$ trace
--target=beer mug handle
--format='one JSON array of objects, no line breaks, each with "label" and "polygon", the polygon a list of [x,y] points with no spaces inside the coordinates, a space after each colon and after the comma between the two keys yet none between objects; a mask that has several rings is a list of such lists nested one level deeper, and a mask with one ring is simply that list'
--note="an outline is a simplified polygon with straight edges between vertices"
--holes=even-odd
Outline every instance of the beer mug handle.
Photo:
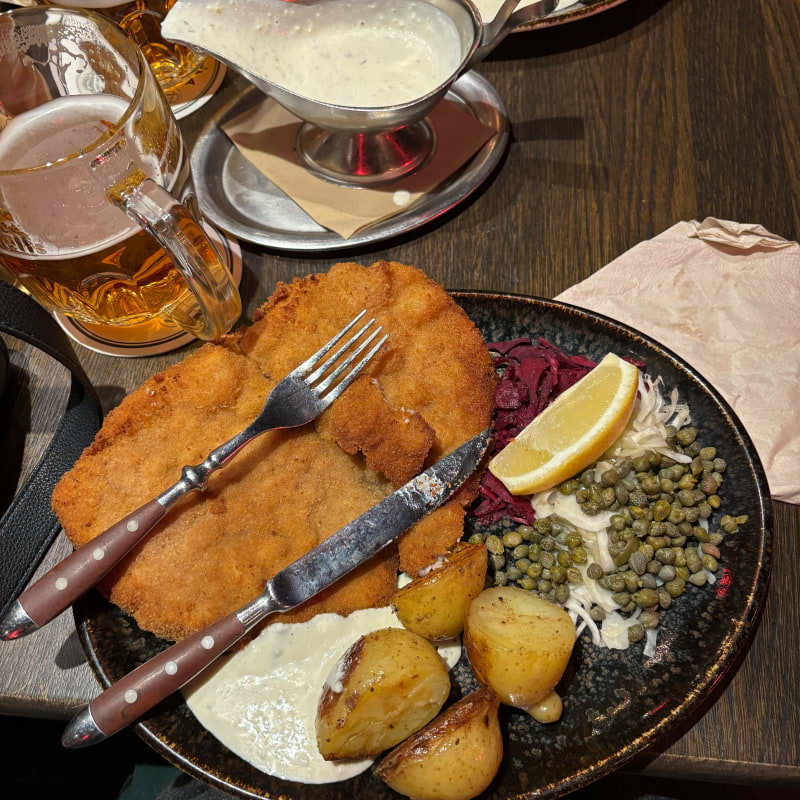
[{"label": "beer mug handle", "polygon": [[151,179],[145,178],[142,182],[114,199],[115,204],[157,240],[184,277],[191,293],[185,294],[171,306],[164,309],[164,313],[185,329],[204,340],[216,339],[229,331],[241,314],[241,302],[238,291],[229,272],[221,261],[214,246],[209,240],[195,216],[169,192]]}]

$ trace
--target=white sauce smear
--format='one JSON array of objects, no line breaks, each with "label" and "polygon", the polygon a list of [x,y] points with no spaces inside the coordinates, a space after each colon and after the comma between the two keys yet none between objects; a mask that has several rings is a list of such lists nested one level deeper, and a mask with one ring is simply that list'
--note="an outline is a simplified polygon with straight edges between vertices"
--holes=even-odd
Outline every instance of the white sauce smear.
[{"label": "white sauce smear", "polygon": [[[203,726],[228,748],[260,770],[283,779],[307,783],[325,783],[346,780],[366,770],[372,763],[371,759],[330,762],[324,760],[317,749],[315,731],[317,705],[326,681],[336,682],[338,660],[359,637],[377,629],[403,626],[389,607],[357,611],[347,617],[323,613],[303,624],[273,623],[241,651],[225,658],[214,668],[184,688],[183,692],[189,707]],[[441,655],[451,669],[460,658],[460,642],[456,641],[437,647]]]},{"label": "white sauce smear", "polygon": [[445,12],[423,0],[318,0],[314,2],[294,3],[275,0],[239,0],[235,3],[201,0],[180,0],[162,23],[162,35],[209,48],[256,75],[304,97],[342,106],[375,108],[405,103],[426,95],[448,80],[462,61],[461,41],[455,24]]}]

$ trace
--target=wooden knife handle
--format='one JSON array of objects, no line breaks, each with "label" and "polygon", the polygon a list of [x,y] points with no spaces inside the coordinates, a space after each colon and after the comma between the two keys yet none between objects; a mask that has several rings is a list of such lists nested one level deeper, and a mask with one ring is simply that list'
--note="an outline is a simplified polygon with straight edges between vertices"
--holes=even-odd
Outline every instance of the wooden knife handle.
[{"label": "wooden knife handle", "polygon": [[244,635],[245,627],[234,612],[169,648],[136,669],[91,701],[87,707],[71,721],[62,737],[62,744],[67,748],[85,747],[107,738],[125,727],[196,676]]},{"label": "wooden knife handle", "polygon": [[[0,624],[0,639],[16,639],[45,625],[74,603],[80,596],[93,586],[123,558],[164,516],[167,509],[155,500],[151,500],[67,557],[21,594],[12,610]],[[17,619],[16,623],[9,622],[12,615]]]}]

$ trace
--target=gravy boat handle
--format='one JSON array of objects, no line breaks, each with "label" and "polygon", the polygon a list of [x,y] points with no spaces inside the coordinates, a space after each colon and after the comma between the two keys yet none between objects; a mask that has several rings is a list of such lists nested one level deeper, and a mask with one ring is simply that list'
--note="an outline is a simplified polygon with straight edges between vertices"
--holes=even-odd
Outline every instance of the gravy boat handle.
[{"label": "gravy boat handle", "polygon": [[522,0],[505,0],[492,21],[482,25],[481,41],[463,71],[468,71],[484,59],[503,41],[507,34],[519,25],[528,24],[550,15],[557,7],[559,0],[540,0],[522,9],[516,10]]}]

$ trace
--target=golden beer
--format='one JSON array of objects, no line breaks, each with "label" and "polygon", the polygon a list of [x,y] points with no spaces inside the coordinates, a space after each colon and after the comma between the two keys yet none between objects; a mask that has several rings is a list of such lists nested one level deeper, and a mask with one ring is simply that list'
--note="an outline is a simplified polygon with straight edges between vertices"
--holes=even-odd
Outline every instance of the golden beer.
[{"label": "golden beer", "polygon": [[[141,53],[118,28],[102,19],[88,17],[80,11],[48,11],[47,61],[42,61],[41,11],[21,10],[0,16],[0,80],[0,156],[0,273],[46,306],[93,325],[134,326],[152,321],[177,324],[201,338],[215,338],[230,329],[241,311],[238,291],[193,211],[181,204],[189,181],[188,157],[174,117]],[[58,80],[52,80],[51,62],[58,63]],[[32,34],[18,30],[29,23]]]},{"label": "golden beer", "polygon": [[204,57],[183,45],[174,44],[163,39],[160,32],[160,22],[177,0],[136,0],[120,3],[116,0],[43,0],[42,4],[83,8],[103,14],[118,24],[143,52],[155,74],[163,90],[169,95],[191,80],[203,63]]}]

